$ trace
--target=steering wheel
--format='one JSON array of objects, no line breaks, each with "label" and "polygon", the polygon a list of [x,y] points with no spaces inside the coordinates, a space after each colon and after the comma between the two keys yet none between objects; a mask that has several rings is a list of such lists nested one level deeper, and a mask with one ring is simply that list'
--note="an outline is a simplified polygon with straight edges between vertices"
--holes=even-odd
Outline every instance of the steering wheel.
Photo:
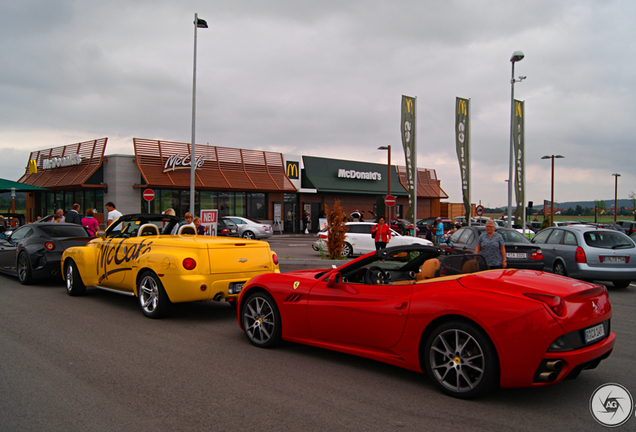
[{"label": "steering wheel", "polygon": [[390,279],[390,275],[378,266],[372,266],[366,271],[364,278],[365,284],[372,285],[387,284]]}]

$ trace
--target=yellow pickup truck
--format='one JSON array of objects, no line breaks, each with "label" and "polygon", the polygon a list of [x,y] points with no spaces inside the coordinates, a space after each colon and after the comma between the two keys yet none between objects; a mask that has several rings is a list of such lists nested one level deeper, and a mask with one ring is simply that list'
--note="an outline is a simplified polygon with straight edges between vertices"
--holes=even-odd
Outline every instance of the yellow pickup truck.
[{"label": "yellow pickup truck", "polygon": [[72,296],[85,295],[87,285],[137,297],[140,308],[144,315],[150,318],[160,318],[168,313],[172,303],[213,300],[225,300],[233,304],[245,283],[251,278],[262,273],[279,273],[278,259],[267,242],[237,238],[196,235],[196,231],[190,226],[179,226],[179,219],[170,215],[130,214],[121,217],[111,224],[106,231],[99,231],[96,237],[84,246],[65,249],[61,262],[62,270],[68,294]]}]

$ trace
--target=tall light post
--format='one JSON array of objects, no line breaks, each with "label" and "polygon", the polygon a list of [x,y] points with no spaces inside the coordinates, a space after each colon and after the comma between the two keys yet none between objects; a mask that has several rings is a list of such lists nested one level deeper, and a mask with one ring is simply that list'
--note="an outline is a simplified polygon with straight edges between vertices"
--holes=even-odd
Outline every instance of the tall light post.
[{"label": "tall light post", "polygon": [[618,210],[617,203],[617,187],[618,177],[620,177],[622,175],[618,173],[613,173],[615,174],[611,174],[615,177],[615,193],[614,220],[615,224],[617,220],[617,214]]},{"label": "tall light post", "polygon": [[199,19],[197,13],[194,14],[194,46],[193,69],[192,119],[191,142],[191,147],[190,162],[191,166],[190,179],[190,200],[189,209],[190,213],[195,214],[195,172],[196,168],[195,145],[195,121],[196,117],[195,113],[196,109],[196,76],[197,54],[197,28],[208,28],[207,22],[203,19]]},{"label": "tall light post", "polygon": [[550,226],[553,226],[554,206],[554,159],[557,158],[564,158],[564,156],[560,155],[546,155],[541,158],[542,159],[550,159],[552,160],[551,167],[551,201],[550,222]]},{"label": "tall light post", "polygon": [[506,225],[509,229],[512,225],[512,206],[513,184],[514,149],[514,84],[521,81],[527,77],[521,75],[516,81],[514,77],[514,71],[515,63],[521,61],[525,56],[522,51],[515,51],[512,55],[510,59],[512,65],[511,86],[511,108],[510,131],[510,149],[509,170],[508,193],[508,219]]},{"label": "tall light post", "polygon": [[[387,180],[388,178],[387,185],[388,183],[387,190],[387,196],[391,196],[391,146],[391,145],[378,147],[378,150],[388,150],[387,176]],[[391,207],[387,206],[387,210],[388,218],[387,222],[390,228],[391,222]]]}]

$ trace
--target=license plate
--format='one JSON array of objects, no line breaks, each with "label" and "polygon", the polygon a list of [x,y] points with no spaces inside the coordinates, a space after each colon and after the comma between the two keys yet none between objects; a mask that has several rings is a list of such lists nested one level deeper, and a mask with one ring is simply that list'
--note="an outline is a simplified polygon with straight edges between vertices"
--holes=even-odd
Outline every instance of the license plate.
[{"label": "license plate", "polygon": [[230,285],[229,294],[237,294],[241,292],[243,288],[245,282],[241,282],[237,283],[231,283]]},{"label": "license plate", "polygon": [[602,323],[600,324],[595,326],[587,329],[585,331],[585,342],[588,343],[592,342],[605,336],[605,333],[603,324]]},{"label": "license plate", "polygon": [[603,262],[606,263],[625,263],[626,261],[625,257],[623,256],[604,256],[603,258]]},{"label": "license plate", "polygon": [[526,259],[526,253],[511,253],[507,252],[506,255],[507,258],[522,259]]}]

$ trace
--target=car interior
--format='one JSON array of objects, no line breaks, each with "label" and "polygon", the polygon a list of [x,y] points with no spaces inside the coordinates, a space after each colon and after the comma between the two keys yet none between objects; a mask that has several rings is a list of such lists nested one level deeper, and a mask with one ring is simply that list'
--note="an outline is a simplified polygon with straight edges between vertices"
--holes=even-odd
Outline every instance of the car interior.
[{"label": "car interior", "polygon": [[438,277],[473,273],[489,269],[482,255],[473,254],[438,256],[435,251],[421,250],[398,251],[387,254],[381,250],[369,258],[359,261],[345,269],[342,273],[342,282],[373,285],[421,283]]}]

